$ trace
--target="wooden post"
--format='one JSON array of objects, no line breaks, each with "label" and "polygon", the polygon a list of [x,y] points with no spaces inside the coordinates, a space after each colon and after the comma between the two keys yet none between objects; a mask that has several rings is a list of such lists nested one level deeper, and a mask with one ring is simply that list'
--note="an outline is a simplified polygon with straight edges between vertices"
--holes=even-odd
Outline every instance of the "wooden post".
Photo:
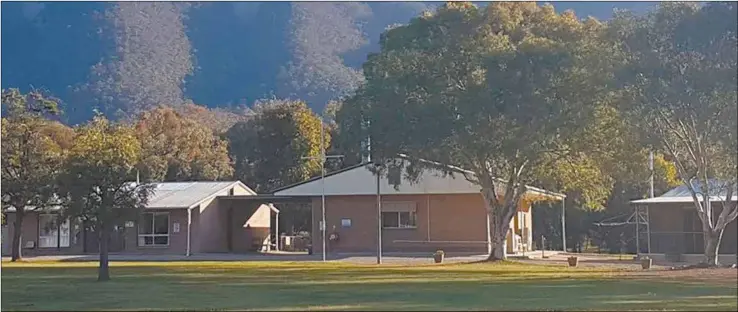
[{"label": "wooden post", "polygon": [[542,234],[541,236],[541,246],[542,258],[545,258],[545,238]]}]

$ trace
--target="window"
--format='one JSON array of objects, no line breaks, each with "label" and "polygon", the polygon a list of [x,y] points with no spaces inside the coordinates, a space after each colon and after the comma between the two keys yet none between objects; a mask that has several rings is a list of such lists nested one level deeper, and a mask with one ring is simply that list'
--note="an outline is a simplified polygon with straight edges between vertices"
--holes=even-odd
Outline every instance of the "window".
[{"label": "window", "polygon": [[69,220],[65,220],[60,226],[56,215],[50,214],[41,214],[39,217],[39,241],[38,243],[40,248],[61,247],[70,247],[70,225]]},{"label": "window", "polygon": [[138,243],[139,246],[167,246],[169,243],[169,212],[154,212],[152,213],[144,213],[138,227],[139,228]]},{"label": "window", "polygon": [[414,203],[382,203],[382,228],[416,228],[417,224],[417,216]]}]

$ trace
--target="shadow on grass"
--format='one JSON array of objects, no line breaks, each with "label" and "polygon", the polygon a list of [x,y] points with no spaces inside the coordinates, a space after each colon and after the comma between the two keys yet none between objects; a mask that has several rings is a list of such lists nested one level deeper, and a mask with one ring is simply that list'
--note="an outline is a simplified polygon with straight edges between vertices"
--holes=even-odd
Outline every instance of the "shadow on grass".
[{"label": "shadow on grass", "polygon": [[[614,276],[613,271],[603,270],[559,268],[553,268],[542,266],[531,266],[515,264],[460,265],[399,267],[371,266],[358,266],[354,265],[334,266],[321,264],[311,265],[285,265],[275,266],[271,264],[254,265],[253,262],[243,266],[201,263],[197,265],[169,265],[165,266],[141,263],[134,266],[110,266],[113,277],[143,276],[150,277],[189,276],[195,280],[203,277],[222,278],[236,277],[253,280],[282,282],[283,280],[298,281],[311,281],[318,277],[322,280],[335,281],[356,281],[372,279],[419,279],[430,278],[434,279],[485,278],[503,279],[508,278],[524,279],[545,278],[604,278]],[[71,276],[85,276],[84,272],[95,272],[96,263],[88,263],[88,266],[75,266],[71,267],[57,266],[46,267],[34,264],[29,266],[21,265],[2,268],[10,274],[9,278],[22,278],[29,275],[42,275],[45,279],[64,278]]]},{"label": "shadow on grass", "polygon": [[351,267],[310,266],[302,268],[287,265],[282,270],[266,266],[211,266],[204,265],[164,266],[147,265],[111,268],[113,280],[105,283],[95,283],[96,267],[3,267],[2,305],[5,310],[66,310],[151,309],[175,310],[184,309],[324,310],[599,310],[668,309],[736,310],[738,295],[735,288],[602,278],[588,270],[526,270],[521,265],[456,265],[421,268]]}]

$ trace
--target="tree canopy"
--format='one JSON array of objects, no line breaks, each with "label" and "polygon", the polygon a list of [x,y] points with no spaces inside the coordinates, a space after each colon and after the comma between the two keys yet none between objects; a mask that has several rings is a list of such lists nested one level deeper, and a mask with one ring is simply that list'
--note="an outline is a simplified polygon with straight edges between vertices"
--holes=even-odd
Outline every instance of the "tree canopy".
[{"label": "tree canopy", "polygon": [[98,280],[104,281],[109,279],[108,262],[108,241],[113,227],[125,220],[136,220],[139,212],[144,208],[152,191],[152,184],[135,184],[136,166],[141,162],[142,148],[133,127],[111,123],[102,116],[97,116],[93,121],[76,129],[77,134],[64,167],[64,171],[60,176],[58,182],[60,195],[64,200],[62,214],[64,218],[81,219],[99,234],[100,250],[100,263]]},{"label": "tree canopy", "polygon": [[[2,210],[12,207],[16,209],[14,229],[21,229],[26,209],[42,210],[55,203],[55,184],[49,182],[55,180],[59,172],[72,136],[71,129],[55,121],[49,120],[43,117],[59,114],[56,101],[36,91],[24,94],[17,89],[2,90],[2,106],[8,110],[2,120],[2,145],[1,149],[2,167]],[[12,243],[12,261],[21,259],[21,248],[20,231],[15,231]]]},{"label": "tree canopy", "polygon": [[216,136],[206,124],[188,118],[168,107],[161,107],[141,113],[136,125],[136,135],[142,146],[142,159],[140,167],[145,179],[156,181],[222,180],[231,178],[233,171],[228,154],[228,142]]},{"label": "tree canopy", "polygon": [[[304,102],[285,100],[268,100],[258,103],[254,108],[254,115],[247,121],[243,121],[236,124],[226,133],[229,143],[229,152],[234,162],[235,174],[236,178],[247,183],[257,191],[262,192],[308,179],[320,170],[320,161],[316,159],[302,159],[302,157],[318,157],[322,154],[320,150],[321,142],[320,137],[322,122],[318,116],[310,110]],[[330,145],[330,137],[326,129],[324,149]]]}]

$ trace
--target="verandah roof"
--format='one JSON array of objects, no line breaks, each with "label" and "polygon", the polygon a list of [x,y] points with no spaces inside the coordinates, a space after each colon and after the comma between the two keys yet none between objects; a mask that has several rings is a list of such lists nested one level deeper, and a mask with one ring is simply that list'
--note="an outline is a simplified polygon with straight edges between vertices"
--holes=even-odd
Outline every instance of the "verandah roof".
[{"label": "verandah roof", "polygon": [[[681,185],[672,189],[660,196],[652,198],[635,200],[631,201],[632,204],[644,204],[667,203],[689,203],[693,202],[693,198],[687,185]],[[727,192],[729,187],[733,187],[733,194],[731,197],[730,201],[738,201],[738,195],[735,188],[737,186],[728,183],[714,180],[710,180],[708,183],[708,187],[711,202],[720,202],[726,200]],[[702,190],[701,183],[694,181],[692,185],[696,192],[699,194]],[[705,199],[699,195],[697,197],[700,202]]]}]

